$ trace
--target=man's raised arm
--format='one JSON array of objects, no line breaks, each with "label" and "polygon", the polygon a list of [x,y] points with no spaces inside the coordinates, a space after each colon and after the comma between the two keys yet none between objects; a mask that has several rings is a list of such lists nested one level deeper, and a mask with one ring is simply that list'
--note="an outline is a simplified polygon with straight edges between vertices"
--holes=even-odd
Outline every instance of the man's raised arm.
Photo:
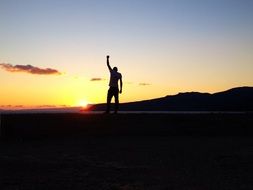
[{"label": "man's raised arm", "polygon": [[110,71],[112,71],[112,69],[109,63],[109,55],[107,55],[107,66]]}]

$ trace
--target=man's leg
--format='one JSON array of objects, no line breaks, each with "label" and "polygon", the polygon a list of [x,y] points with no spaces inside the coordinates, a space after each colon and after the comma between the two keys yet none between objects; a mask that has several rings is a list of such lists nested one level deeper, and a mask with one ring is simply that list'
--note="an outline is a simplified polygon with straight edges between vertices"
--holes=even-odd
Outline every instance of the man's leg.
[{"label": "man's leg", "polygon": [[115,101],[115,109],[114,113],[117,113],[118,112],[119,104],[119,90],[117,89],[116,88],[114,93]]},{"label": "man's leg", "polygon": [[109,88],[107,95],[107,106],[106,113],[109,113],[110,112],[110,108],[111,100],[113,96],[113,93],[111,88]]}]

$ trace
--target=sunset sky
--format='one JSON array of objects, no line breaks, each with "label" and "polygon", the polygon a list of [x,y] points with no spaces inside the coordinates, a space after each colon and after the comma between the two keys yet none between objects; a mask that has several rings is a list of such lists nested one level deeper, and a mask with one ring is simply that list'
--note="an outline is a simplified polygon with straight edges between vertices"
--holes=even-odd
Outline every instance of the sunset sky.
[{"label": "sunset sky", "polygon": [[240,86],[253,86],[253,0],[106,0],[0,0],[0,80],[1,84],[0,97],[0,107],[17,106],[77,106],[86,101],[90,103],[105,103],[108,86],[109,73],[106,64],[106,55],[111,55],[111,66],[117,66],[123,77],[123,93],[120,97],[120,102],[125,102],[156,98],[188,91],[208,92],[212,93]]}]

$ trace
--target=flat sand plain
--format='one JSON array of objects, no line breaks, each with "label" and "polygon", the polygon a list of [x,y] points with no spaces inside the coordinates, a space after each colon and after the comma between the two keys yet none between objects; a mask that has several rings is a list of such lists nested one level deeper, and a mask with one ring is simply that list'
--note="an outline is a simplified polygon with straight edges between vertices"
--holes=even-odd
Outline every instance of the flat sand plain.
[{"label": "flat sand plain", "polygon": [[77,114],[7,114],[2,116],[0,148],[0,190],[25,189],[91,189],[148,190],[173,189],[177,190],[238,189],[253,190],[253,129],[253,118],[251,114],[132,114],[107,115],[97,114],[93,115]]}]

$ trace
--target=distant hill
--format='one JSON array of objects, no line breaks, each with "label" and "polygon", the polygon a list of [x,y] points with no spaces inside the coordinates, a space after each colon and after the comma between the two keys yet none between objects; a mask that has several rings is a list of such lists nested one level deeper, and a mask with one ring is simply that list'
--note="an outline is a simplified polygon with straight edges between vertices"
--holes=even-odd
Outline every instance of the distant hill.
[{"label": "distant hill", "polygon": [[[240,87],[234,88],[223,92],[213,93],[215,94],[206,93],[192,92],[180,93],[176,95],[170,95],[165,97],[154,99],[135,102],[125,103],[120,104],[120,110],[123,111],[253,111],[253,87]],[[105,104],[98,104],[91,107],[91,110],[102,111],[100,110],[105,110]]]}]

